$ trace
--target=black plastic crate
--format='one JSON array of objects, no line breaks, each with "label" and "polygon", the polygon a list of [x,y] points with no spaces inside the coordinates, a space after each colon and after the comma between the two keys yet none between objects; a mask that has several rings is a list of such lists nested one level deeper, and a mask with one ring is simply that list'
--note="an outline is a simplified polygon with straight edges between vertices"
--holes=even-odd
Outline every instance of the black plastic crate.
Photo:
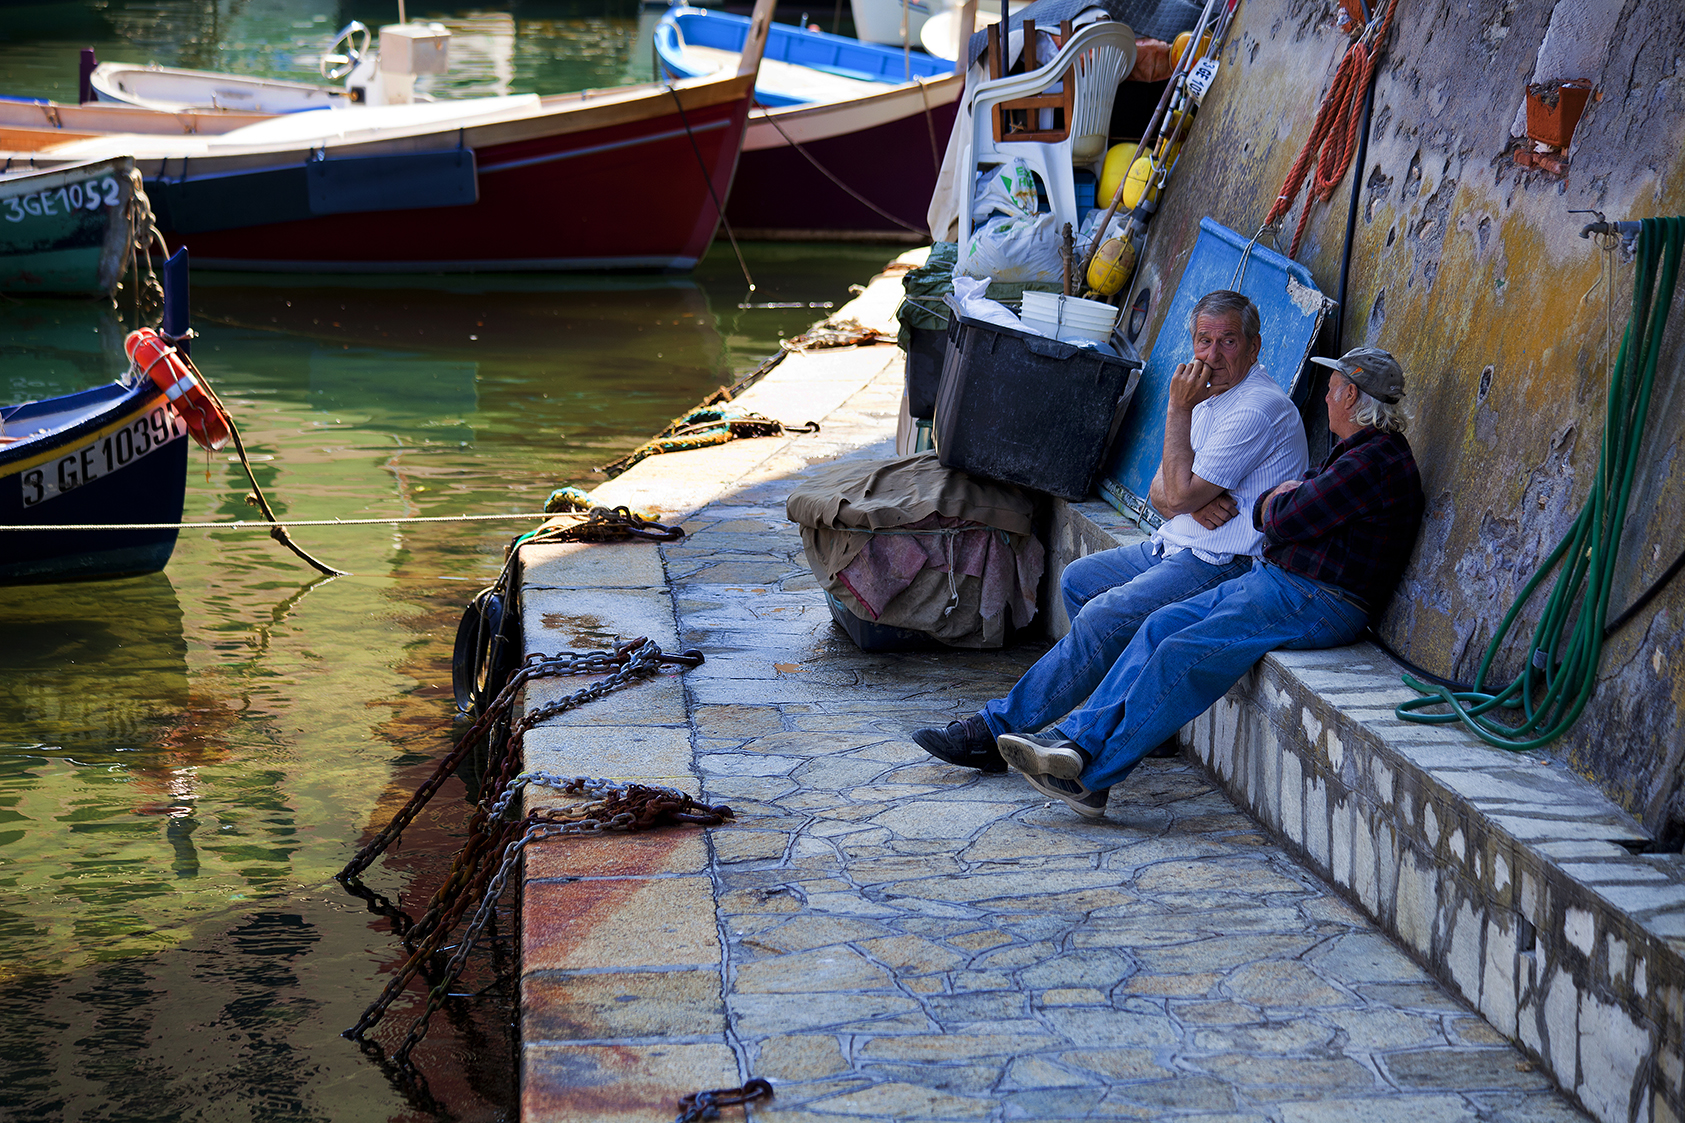
[{"label": "black plastic crate", "polygon": [[948,334],[945,328],[935,329],[911,329],[911,344],[907,353],[905,375],[910,415],[914,418],[928,419],[933,417],[947,343]]},{"label": "black plastic crate", "polygon": [[940,464],[991,480],[1028,487],[1077,502],[1090,494],[1139,380],[1142,363],[1131,346],[1117,333],[1111,339],[1116,356],[962,316],[951,304],[948,341],[935,409],[936,440]]}]

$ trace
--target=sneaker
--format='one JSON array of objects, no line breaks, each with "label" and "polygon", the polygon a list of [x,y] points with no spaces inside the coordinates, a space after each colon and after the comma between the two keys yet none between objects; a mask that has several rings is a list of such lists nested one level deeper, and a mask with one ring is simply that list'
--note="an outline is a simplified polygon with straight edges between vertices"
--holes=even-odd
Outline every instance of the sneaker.
[{"label": "sneaker", "polygon": [[959,766],[974,768],[987,773],[998,773],[1007,771],[1007,765],[997,748],[995,738],[981,715],[973,715],[963,720],[950,722],[944,729],[930,728],[920,729],[911,734],[912,740],[931,755],[942,761]]},{"label": "sneaker", "polygon": [[1080,815],[1090,819],[1098,819],[1104,816],[1110,789],[1092,791],[1083,786],[1080,781],[1043,774],[1024,772],[1022,777],[1039,793],[1061,800]]},{"label": "sneaker", "polygon": [[1088,762],[1086,755],[1071,741],[1055,733],[1048,735],[1008,733],[1002,735],[997,742],[1000,753],[1009,765],[1023,773],[1051,776],[1069,780],[1076,780]]}]

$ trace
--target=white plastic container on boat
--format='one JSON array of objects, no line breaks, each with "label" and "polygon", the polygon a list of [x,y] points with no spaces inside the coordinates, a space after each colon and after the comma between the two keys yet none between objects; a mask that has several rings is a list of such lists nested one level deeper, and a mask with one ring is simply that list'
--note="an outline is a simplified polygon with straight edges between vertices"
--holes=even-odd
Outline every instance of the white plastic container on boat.
[{"label": "white plastic container on boat", "polygon": [[1042,292],[1027,291],[1023,294],[1022,319],[1028,328],[1046,336],[1066,341],[1081,339],[1104,343],[1108,342],[1119,313],[1118,308],[1103,302]]}]

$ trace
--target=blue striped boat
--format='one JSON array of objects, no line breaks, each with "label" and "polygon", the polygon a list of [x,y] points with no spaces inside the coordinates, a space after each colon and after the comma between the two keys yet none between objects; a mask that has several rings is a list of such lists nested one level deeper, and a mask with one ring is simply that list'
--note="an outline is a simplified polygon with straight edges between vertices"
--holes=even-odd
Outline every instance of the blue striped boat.
[{"label": "blue striped boat", "polygon": [[[189,443],[187,429],[151,380],[140,377],[39,401],[0,407],[0,527],[179,522],[183,513]],[[115,577],[162,570],[173,552],[177,530],[43,531],[0,529],[0,584]]]}]

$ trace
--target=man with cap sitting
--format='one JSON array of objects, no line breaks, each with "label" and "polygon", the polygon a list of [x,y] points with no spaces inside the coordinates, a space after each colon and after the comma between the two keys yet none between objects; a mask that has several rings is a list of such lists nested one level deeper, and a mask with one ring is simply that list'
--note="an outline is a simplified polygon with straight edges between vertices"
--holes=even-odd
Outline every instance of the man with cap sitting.
[{"label": "man with cap sitting", "polygon": [[1282,481],[1297,478],[1308,466],[1308,448],[1298,411],[1260,363],[1261,325],[1257,307],[1242,293],[1219,289],[1200,298],[1188,318],[1195,358],[1177,367],[1169,385],[1162,458],[1148,497],[1166,520],[1148,541],[1078,557],[1065,568],[1059,584],[1072,629],[1025,674],[1005,697],[988,701],[980,712],[942,728],[919,729],[911,736],[925,751],[946,762],[996,773],[1007,770],[995,741],[1004,732],[1038,732],[1079,705],[1100,683],[1148,615],[1160,607],[1207,590],[1247,572],[1265,544],[1245,514],[1255,499]]},{"label": "man with cap sitting", "polygon": [[1006,733],[997,740],[1002,757],[1040,793],[1062,800],[1084,817],[1102,817],[1110,787],[1124,779],[1146,753],[1223,696],[1264,654],[1276,648],[1313,649],[1350,644],[1385,606],[1410,554],[1425,506],[1419,474],[1404,432],[1408,420],[1398,403],[1404,394],[1403,372],[1389,352],[1365,346],[1334,360],[1313,360],[1333,368],[1325,398],[1329,427],[1337,443],[1322,464],[1258,497],[1250,518],[1266,539],[1263,555],[1245,575],[1150,614],[1089,700],[1044,735]]}]

